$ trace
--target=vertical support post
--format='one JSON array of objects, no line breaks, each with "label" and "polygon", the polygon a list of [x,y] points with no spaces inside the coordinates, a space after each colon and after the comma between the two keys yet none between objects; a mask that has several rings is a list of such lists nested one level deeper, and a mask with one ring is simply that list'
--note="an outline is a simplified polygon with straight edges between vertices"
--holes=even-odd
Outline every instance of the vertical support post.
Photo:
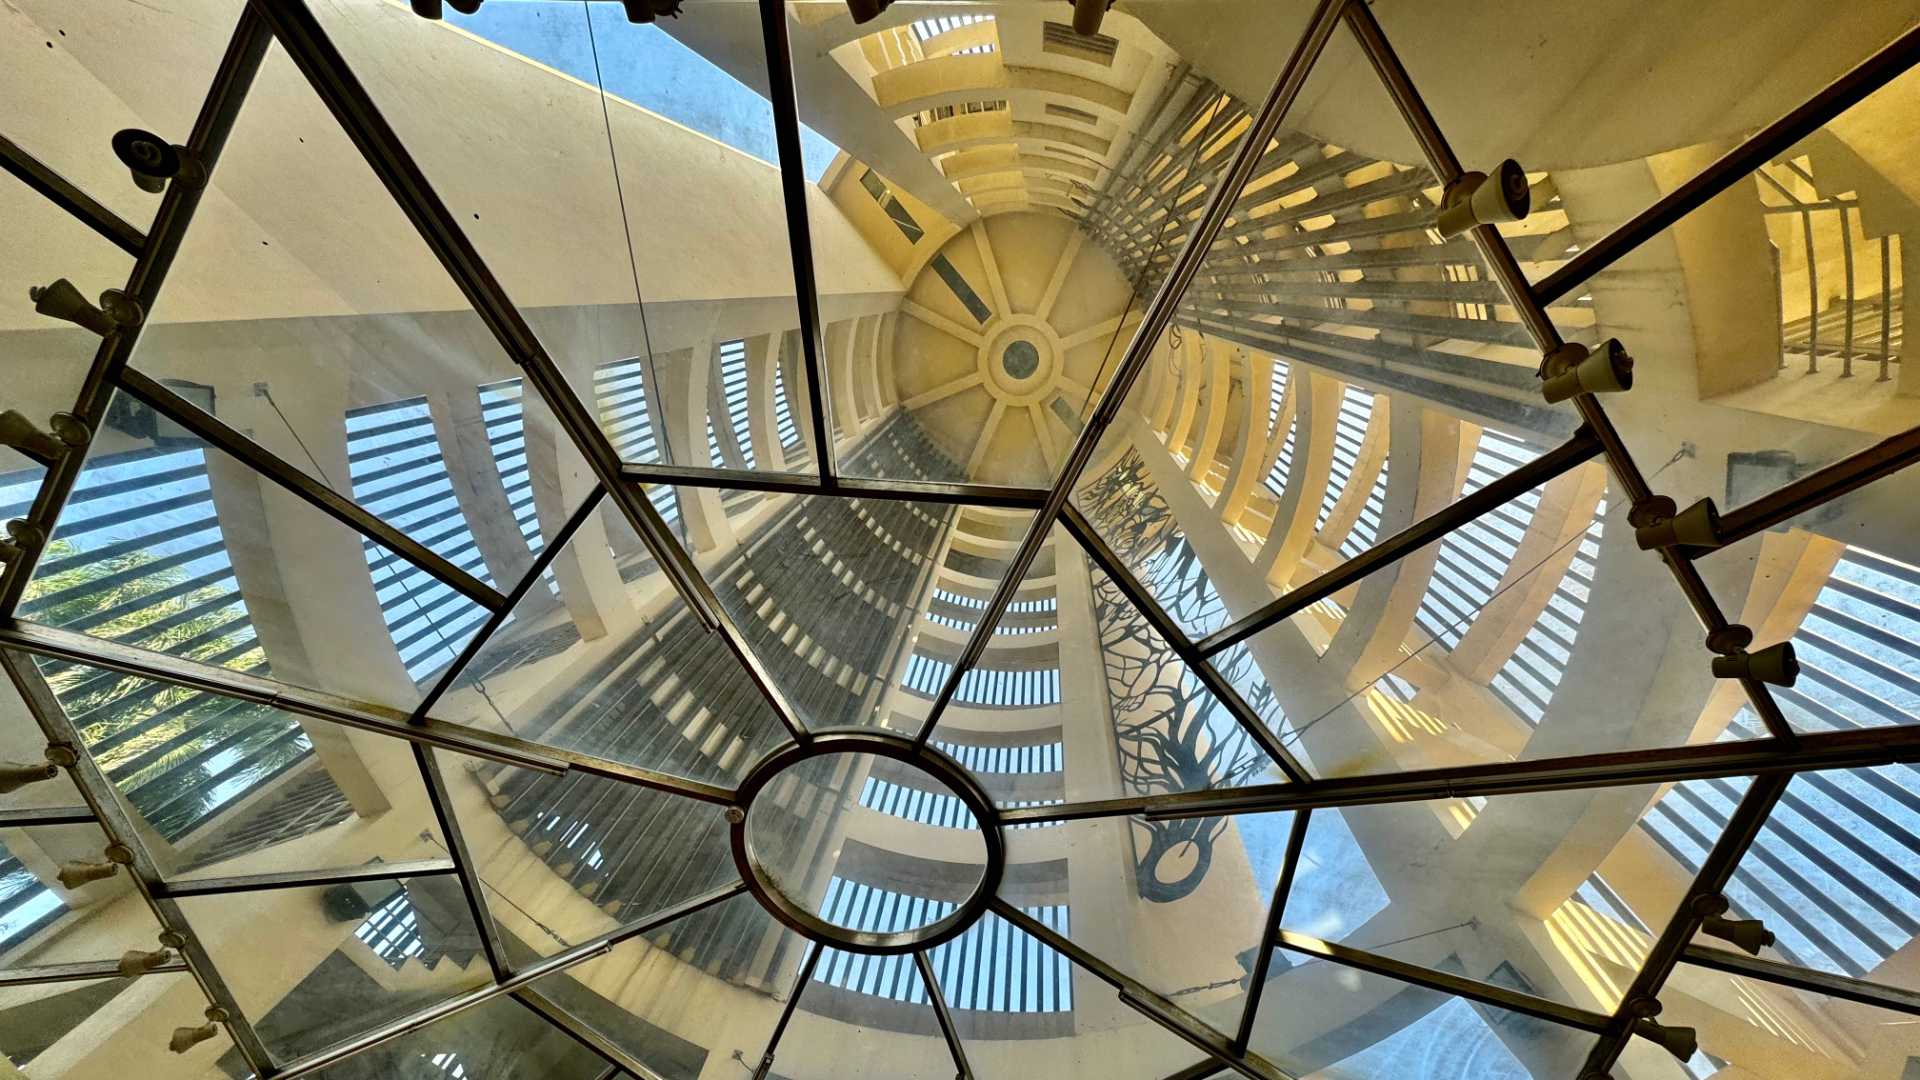
[{"label": "vertical support post", "polygon": [[1812,212],[1803,208],[1800,215],[1802,225],[1808,276],[1809,310],[1808,363],[1807,374],[1816,374],[1819,337],[1819,301],[1817,261],[1813,232]]},{"label": "vertical support post", "polygon": [[1891,339],[1891,305],[1892,301],[1891,278],[1891,235],[1883,234],[1879,240],[1881,285],[1880,292],[1881,301],[1880,322],[1880,348],[1879,371],[1876,382],[1890,381]]},{"label": "vertical support post", "polygon": [[1846,203],[1839,203],[1838,207],[1844,266],[1844,310],[1845,324],[1843,330],[1841,378],[1850,378],[1853,355],[1854,325],[1856,298],[1855,276],[1848,209]]}]

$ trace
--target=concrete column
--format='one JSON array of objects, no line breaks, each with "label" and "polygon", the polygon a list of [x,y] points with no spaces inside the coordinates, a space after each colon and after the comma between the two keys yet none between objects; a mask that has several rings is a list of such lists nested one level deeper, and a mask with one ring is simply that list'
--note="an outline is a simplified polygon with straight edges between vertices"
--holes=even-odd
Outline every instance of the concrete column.
[{"label": "concrete column", "polygon": [[1291,421],[1292,397],[1290,385],[1283,393],[1282,406],[1270,432],[1263,406],[1270,401],[1276,365],[1270,355],[1253,351],[1247,358],[1248,377],[1245,414],[1233,453],[1230,470],[1224,483],[1219,508],[1222,519],[1230,524],[1237,523],[1245,511],[1251,496],[1263,480],[1282,446]]},{"label": "concrete column", "polygon": [[[1461,422],[1440,410],[1420,407],[1410,399],[1402,399],[1391,413],[1391,467],[1379,535],[1382,539],[1453,504],[1461,490],[1462,462],[1472,460],[1472,446],[1464,446]],[[1348,685],[1355,688],[1371,684],[1398,661],[1426,592],[1442,543],[1432,543],[1364,579],[1345,621],[1325,654],[1325,663],[1349,670]],[[1477,442],[1477,428],[1465,435]]]},{"label": "concrete column", "polygon": [[512,588],[529,569],[534,558],[515,520],[485,426],[476,389],[437,390],[428,395],[429,409],[443,461],[461,513],[496,587],[503,592]]},{"label": "concrete column", "polygon": [[768,333],[748,338],[745,343],[747,360],[749,437],[755,460],[760,468],[772,471],[780,471],[786,468],[784,451],[780,443],[775,412],[775,372],[780,360],[782,333]]},{"label": "concrete column", "polygon": [[1188,464],[1188,475],[1192,480],[1201,481],[1211,472],[1226,423],[1231,393],[1231,376],[1236,355],[1242,351],[1216,340],[1202,338],[1197,350],[1197,359],[1206,380],[1205,406]]},{"label": "concrete column", "polygon": [[1390,441],[1392,403],[1387,394],[1375,394],[1367,428],[1350,474],[1338,500],[1317,537],[1327,548],[1336,549],[1345,541],[1370,497],[1381,470],[1386,467],[1387,452]]},{"label": "concrete column", "polygon": [[[566,547],[548,564],[560,589],[560,597],[583,639],[592,640],[605,635],[627,610],[622,583],[609,546],[604,513],[590,515]],[[551,540],[581,503],[597,481],[542,399],[523,398],[523,420],[528,466],[538,520],[543,536]],[[535,587],[528,595],[546,591]]]},{"label": "concrete column", "polygon": [[1283,586],[1290,579],[1313,538],[1320,500],[1329,484],[1334,435],[1344,384],[1337,379],[1296,364],[1290,381],[1289,394],[1304,381],[1294,423],[1295,446],[1290,476],[1255,564],[1270,583]]},{"label": "concrete column", "polygon": [[[701,339],[691,347],[655,357],[655,369],[659,376],[662,419],[661,433],[672,450],[672,460],[685,464],[707,464],[706,430],[711,372],[714,365],[714,344],[711,339]],[[717,489],[688,487],[679,489],[681,512],[689,545],[694,552],[702,552],[736,543]]]}]

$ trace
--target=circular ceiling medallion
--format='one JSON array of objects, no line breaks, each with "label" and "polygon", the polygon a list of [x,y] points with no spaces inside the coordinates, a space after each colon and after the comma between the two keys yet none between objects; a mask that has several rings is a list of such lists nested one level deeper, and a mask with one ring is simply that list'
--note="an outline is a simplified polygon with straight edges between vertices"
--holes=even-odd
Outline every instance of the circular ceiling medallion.
[{"label": "circular ceiling medallion", "polygon": [[1032,342],[1024,338],[1016,338],[1007,344],[1002,353],[1001,360],[1002,369],[1011,379],[1018,380],[1027,379],[1037,372],[1040,362],[1039,352]]},{"label": "circular ceiling medallion", "polygon": [[[814,941],[848,951],[871,954],[898,954],[932,947],[956,937],[977,921],[998,889],[1006,858],[994,803],[969,773],[944,753],[900,735],[868,728],[817,731],[807,742],[782,745],[757,763],[739,789],[737,805],[728,812],[734,860],[749,890],[777,920]],[[949,865],[937,878],[972,882],[963,892],[917,911],[893,912],[881,927],[871,912],[850,910],[831,889],[823,869],[849,859],[862,861],[862,879],[905,886],[896,890],[923,895],[913,884],[927,875],[925,856],[904,856],[845,836],[825,865],[818,857],[816,825],[842,828],[845,812],[853,810],[862,787],[869,778],[958,799],[972,815],[977,830],[941,844],[938,861]]]},{"label": "circular ceiling medallion", "polygon": [[1056,381],[1063,352],[1058,334],[1046,321],[1032,315],[1015,313],[997,316],[983,327],[983,342],[978,353],[978,364],[982,385],[995,397],[1012,408],[1042,403],[1056,388]]}]

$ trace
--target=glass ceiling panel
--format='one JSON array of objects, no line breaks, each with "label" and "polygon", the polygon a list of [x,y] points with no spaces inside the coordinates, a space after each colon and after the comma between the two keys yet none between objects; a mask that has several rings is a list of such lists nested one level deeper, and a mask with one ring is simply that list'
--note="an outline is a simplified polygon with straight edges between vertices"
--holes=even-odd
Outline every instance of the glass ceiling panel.
[{"label": "glass ceiling panel", "polygon": [[674,922],[649,935],[623,942],[608,955],[579,965],[536,984],[538,993],[666,1080],[696,1080],[709,1065],[731,1059],[757,1063],[764,1053],[806,948],[805,940],[776,923],[752,897],[743,894]]},{"label": "glass ceiling panel", "polygon": [[450,874],[406,879],[376,879],[348,884],[181,898],[179,902],[197,941],[211,957],[270,1052],[281,1061],[303,1056],[492,980],[460,881]]},{"label": "glass ceiling panel", "polygon": [[[819,203],[809,208],[822,302],[871,289],[867,279],[892,273],[907,284],[907,302],[881,327],[878,378],[835,383],[832,407],[844,430],[849,412],[858,425],[895,400],[921,417],[971,480],[1042,485],[1058,472],[1078,428],[1078,415],[1122,351],[1153,280],[1137,281],[1140,264],[1162,265],[1182,243],[1238,146],[1307,13],[1221,12],[1195,21],[1160,3],[1110,14],[1101,34],[1078,36],[1060,12],[1040,22],[1008,12],[956,19],[940,3],[895,4],[884,22],[848,31],[829,4],[789,6],[800,117],[841,151],[818,183],[838,213]],[[1255,49],[1262,62],[1232,65],[1231,87],[1186,72],[1172,42],[1181,50]],[[856,259],[841,249],[862,238]]]},{"label": "glass ceiling panel", "polygon": [[94,758],[146,836],[159,841],[156,860],[167,879],[186,879],[353,867],[374,859],[393,861],[438,858],[445,855],[409,743],[296,716],[262,705],[82,665],[42,660],[42,668]]},{"label": "glass ceiling panel", "polygon": [[[407,561],[267,482],[241,462],[174,426],[162,427],[125,394],[114,395],[117,417],[89,443],[86,460],[27,588],[19,613],[28,620],[192,661],[405,709],[419,700],[421,684],[449,660],[485,615],[479,605]],[[69,709],[92,709],[91,700],[68,698],[115,685],[114,676],[76,681],[53,679]],[[479,568],[468,540],[434,541],[447,555]]]},{"label": "glass ceiling panel", "polygon": [[464,763],[448,756],[442,759],[453,813],[473,853],[490,909],[505,933],[543,957],[735,880],[726,820],[720,807],[577,772],[554,777],[503,766]]},{"label": "glass ceiling panel", "polygon": [[382,1080],[389,1077],[446,1077],[450,1080],[530,1080],[550,1077],[556,1080],[595,1080],[605,1074],[608,1064],[564,1032],[509,998],[500,998],[468,1009],[314,1074],[327,1080]]},{"label": "glass ceiling panel", "polygon": [[[1662,564],[1635,547],[1623,507],[1609,507],[1593,464],[1546,489],[1515,500],[1399,563],[1399,580],[1378,575],[1327,598],[1215,655],[1216,668],[1265,716],[1316,777],[1328,778],[1757,738],[1766,734],[1737,683],[1713,679],[1702,633]],[[1507,565],[1493,566],[1517,518],[1533,517]],[[1666,633],[1644,633],[1655,606]]]},{"label": "glass ceiling panel", "polygon": [[[524,571],[542,535],[550,537],[593,484],[584,460],[507,356],[284,53],[269,52],[136,353],[134,367],[308,477],[503,592]],[[127,431],[171,441],[183,434],[179,425],[130,400],[116,414]],[[375,4],[421,26],[406,11]],[[284,198],[295,187],[306,197]]]},{"label": "glass ceiling panel", "polygon": [[787,731],[736,659],[695,618],[644,552],[613,553],[614,531],[605,525],[609,511],[591,516],[452,683],[430,712],[435,717],[700,781],[732,786],[762,753],[786,739]]},{"label": "glass ceiling panel", "polygon": [[[1610,844],[1632,834],[1659,789],[1652,787],[1621,787],[1592,791],[1543,793],[1359,806],[1314,810],[1295,883],[1281,927],[1432,970],[1444,971],[1594,1011],[1611,1011],[1618,1003],[1567,959],[1584,938],[1538,933],[1564,901],[1601,869]],[[1633,894],[1628,916],[1658,933],[1672,916],[1675,900],[1616,871],[1607,880]],[[1700,828],[1700,843],[1709,848],[1720,836],[1708,822]],[[1746,781],[1728,781],[1727,799],[1735,802]],[[1647,829],[1665,829],[1664,819],[1648,818]]]},{"label": "glass ceiling panel", "polygon": [[911,1077],[923,1080],[945,1080],[957,1072],[913,956],[855,957],[829,948],[822,956],[776,1049],[774,1073],[796,1080]]},{"label": "glass ceiling panel", "polygon": [[91,823],[6,829],[0,836],[0,968],[18,968],[119,959],[128,950],[158,951],[160,927],[124,869],[112,875],[77,882],[71,890],[59,882],[62,869],[96,868],[106,861],[107,835],[96,825]]},{"label": "glass ceiling panel", "polygon": [[[1911,109],[1910,79],[1884,87],[1639,247],[1631,258],[1569,287],[1590,314],[1582,324],[1557,307],[1551,312],[1564,335],[1583,339],[1616,336],[1636,359],[1634,390],[1604,398],[1628,450],[1648,470],[1672,463],[1652,487],[1684,508],[1707,497],[1723,514],[1920,422],[1912,394],[1917,367],[1892,359],[1902,352],[1904,236],[1887,214],[1905,215],[1917,174],[1910,155],[1886,153],[1896,142],[1889,126]],[[1715,142],[1650,158],[1644,199],[1622,204],[1617,194],[1583,188],[1574,175],[1560,185],[1577,243],[1591,245],[1633,210],[1687,181],[1727,147]]]},{"label": "glass ceiling panel", "polygon": [[[161,198],[138,188],[110,145],[115,132],[125,128],[147,129],[174,143],[185,143],[238,18],[238,7],[221,6],[199,12],[147,7],[101,20],[57,0],[28,0],[8,6],[0,29],[0,97],[32,107],[11,109],[4,136],[140,231],[148,229]],[[62,266],[90,298],[100,289],[125,283],[124,267],[110,280],[86,280]],[[15,197],[41,199],[9,181],[8,208]],[[20,297],[9,275],[2,296]]]},{"label": "glass ceiling panel", "polygon": [[191,976],[184,973],[147,974],[138,981],[118,978],[46,984],[10,989],[7,1011],[10,1021],[0,1032],[0,1053],[26,1076],[86,1075],[134,1060],[150,1060],[161,1048],[151,1041],[154,1029],[116,1023],[118,1010],[133,1004],[132,997],[148,995],[182,1017],[198,1016],[205,1002]]},{"label": "glass ceiling panel", "polygon": [[1575,1075],[1597,1036],[1496,1007],[1472,1003],[1435,991],[1276,948],[1271,982],[1263,996],[1250,1047],[1294,1075],[1321,1075],[1364,1080],[1388,1080],[1400,1077],[1485,1077],[1494,1080],[1547,1080]]},{"label": "glass ceiling panel", "polygon": [[1688,1022],[1699,1024],[1700,1050],[1694,1061],[1707,1067],[1743,1071],[1762,1080],[1785,1080],[1819,1071],[1864,1078],[1901,1079],[1920,1053],[1913,1015],[1684,964],[1674,972],[1662,996],[1683,1008]]}]

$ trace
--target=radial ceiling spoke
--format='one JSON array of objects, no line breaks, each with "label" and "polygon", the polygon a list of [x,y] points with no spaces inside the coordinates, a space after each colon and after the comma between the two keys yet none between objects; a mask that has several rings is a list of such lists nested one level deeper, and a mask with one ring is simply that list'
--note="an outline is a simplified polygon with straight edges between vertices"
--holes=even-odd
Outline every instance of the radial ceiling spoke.
[{"label": "radial ceiling spoke", "polygon": [[985,339],[978,333],[960,325],[910,299],[903,299],[901,303],[902,311],[929,326],[944,333],[972,349],[984,348]]}]

